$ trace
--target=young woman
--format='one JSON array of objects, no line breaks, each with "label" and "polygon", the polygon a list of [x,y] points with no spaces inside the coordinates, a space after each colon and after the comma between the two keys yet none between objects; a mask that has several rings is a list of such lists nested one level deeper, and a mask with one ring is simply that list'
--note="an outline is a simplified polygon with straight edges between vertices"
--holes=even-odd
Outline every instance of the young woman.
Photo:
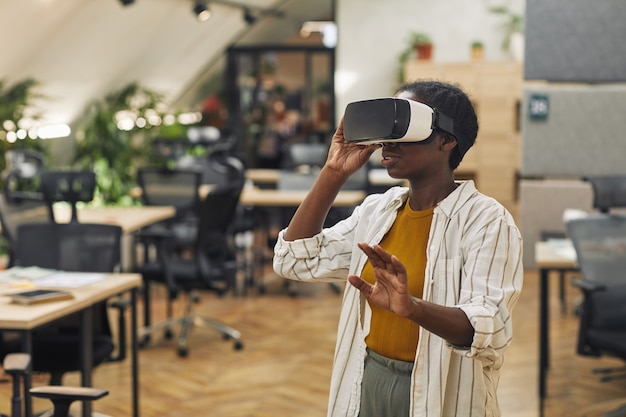
[{"label": "young woman", "polygon": [[456,86],[436,81],[421,81],[402,85],[395,96],[417,101],[439,110],[454,121],[454,135],[436,130],[428,140],[412,143],[382,143],[382,163],[391,177],[408,180],[409,187],[394,187],[383,193],[368,196],[350,217],[327,229],[321,227],[335,197],[348,177],[365,164],[378,145],[360,145],[345,141],[342,121],[333,137],[327,160],[310,192],[278,239],[273,264],[276,273],[286,278],[303,281],[335,282],[348,280],[343,299],[331,384],[328,417],[361,417],[500,416],[496,393],[504,351],[512,339],[511,315],[522,287],[522,239],[512,217],[501,204],[477,191],[472,181],[456,182],[452,173],[476,139],[478,128],[476,115],[468,96]]}]

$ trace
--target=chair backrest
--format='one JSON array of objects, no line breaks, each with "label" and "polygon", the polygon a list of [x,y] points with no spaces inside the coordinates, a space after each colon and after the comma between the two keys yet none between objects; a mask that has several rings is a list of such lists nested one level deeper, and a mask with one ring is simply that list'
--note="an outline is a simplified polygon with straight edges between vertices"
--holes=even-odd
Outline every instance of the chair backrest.
[{"label": "chair backrest", "polygon": [[200,219],[198,235],[198,247],[204,250],[207,248],[215,248],[219,249],[219,242],[229,238],[232,230],[236,215],[242,188],[239,184],[231,184],[233,185],[220,186],[213,188],[202,201],[200,207]]},{"label": "chair backrest", "polygon": [[626,207],[626,175],[617,175],[613,176],[606,176],[586,177],[585,180],[591,183],[593,194],[593,207],[602,212],[608,212],[611,208]]},{"label": "chair backrest", "polygon": [[[317,178],[318,174],[317,172],[304,173],[286,170],[281,170],[277,182],[277,189],[286,190],[309,190]],[[363,167],[349,177],[345,184],[342,186],[342,190],[354,190],[367,191],[369,182],[368,175],[368,167]]]},{"label": "chair backrest", "polygon": [[322,167],[326,160],[328,152],[329,146],[322,143],[294,143],[289,145],[289,156],[292,167],[297,167],[303,165],[313,167]]},{"label": "chair backrest", "polygon": [[137,172],[137,181],[142,190],[142,199],[144,204],[152,206],[156,205],[165,206],[175,206],[178,214],[188,210],[195,210],[199,202],[199,195],[198,191],[201,184],[202,173],[198,170],[182,169],[171,169],[163,167],[140,167]]},{"label": "chair backrest", "polygon": [[17,237],[16,252],[17,264],[21,266],[37,266],[68,271],[91,272],[112,272],[119,268],[120,262],[120,245],[122,233],[122,228],[116,225],[81,223],[69,223],[65,224],[49,223],[32,223],[20,225],[17,229]]},{"label": "chair backrest", "polygon": [[316,173],[302,173],[293,171],[285,170],[280,170],[277,183],[277,189],[282,190],[309,190],[312,186],[316,179],[318,174]]},{"label": "chair backrest", "polygon": [[243,187],[237,183],[213,188],[202,201],[200,208],[198,232],[195,248],[195,262],[198,269],[197,282],[201,287],[212,288],[220,293],[224,293],[235,285],[237,268],[236,251],[234,244],[234,228],[239,201]]},{"label": "chair backrest", "polygon": [[204,159],[202,183],[207,184],[211,184],[219,186],[229,185],[242,186],[245,179],[245,166],[241,160],[231,155],[228,149],[218,149],[213,151]]},{"label": "chair backrest", "polygon": [[578,264],[585,280],[604,284],[608,286],[626,283],[626,216],[603,214],[593,214],[586,217],[567,221],[566,226],[568,235],[572,240],[577,256]]},{"label": "chair backrest", "polygon": [[72,221],[77,221],[77,215],[76,202],[89,202],[93,200],[96,184],[96,176],[94,171],[79,171],[69,170],[67,171],[44,171],[40,172],[41,188],[44,200],[48,203],[50,212],[50,219],[54,222],[54,213],[52,209],[53,204],[57,202],[66,202],[70,204],[72,208]]},{"label": "chair backrest", "polygon": [[8,199],[4,193],[0,193],[0,225],[2,229],[2,234],[8,246],[9,258],[9,267],[14,265],[15,261],[15,247],[17,239],[17,228],[24,223],[44,222],[49,219],[48,207],[44,200],[18,199]]}]

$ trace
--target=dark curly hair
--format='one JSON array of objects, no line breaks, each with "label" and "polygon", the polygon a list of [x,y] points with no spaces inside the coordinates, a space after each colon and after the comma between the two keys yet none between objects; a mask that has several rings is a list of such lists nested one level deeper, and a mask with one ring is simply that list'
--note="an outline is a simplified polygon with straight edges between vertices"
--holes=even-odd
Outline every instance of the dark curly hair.
[{"label": "dark curly hair", "polygon": [[[457,146],[451,155],[449,163],[452,170],[456,169],[460,163],[465,153],[470,147],[474,145],[478,131],[478,121],[474,107],[469,97],[459,86],[435,80],[418,80],[403,84],[397,89],[396,93],[405,92],[411,93],[416,100],[437,109],[442,113],[454,120],[454,126],[455,136],[457,140]],[[459,148],[459,144],[463,145]]]}]

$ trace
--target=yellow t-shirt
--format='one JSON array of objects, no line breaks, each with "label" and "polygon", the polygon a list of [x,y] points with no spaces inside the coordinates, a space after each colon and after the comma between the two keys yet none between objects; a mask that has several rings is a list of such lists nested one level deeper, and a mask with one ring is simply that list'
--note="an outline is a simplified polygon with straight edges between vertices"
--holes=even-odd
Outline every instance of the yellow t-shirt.
[{"label": "yellow t-shirt", "polygon": [[[426,210],[418,211],[411,210],[408,199],[403,208],[399,210],[397,218],[392,226],[380,243],[381,247],[398,258],[403,264],[407,270],[409,290],[412,296],[421,298],[423,293],[426,262],[426,250],[431,222],[433,217],[434,207]],[[417,323],[371,304],[372,315],[370,331],[365,340],[368,347],[372,350],[384,356],[398,360],[409,361],[414,361],[419,335],[419,327]],[[366,262],[361,277],[372,285],[375,281],[374,272],[370,262]]]}]

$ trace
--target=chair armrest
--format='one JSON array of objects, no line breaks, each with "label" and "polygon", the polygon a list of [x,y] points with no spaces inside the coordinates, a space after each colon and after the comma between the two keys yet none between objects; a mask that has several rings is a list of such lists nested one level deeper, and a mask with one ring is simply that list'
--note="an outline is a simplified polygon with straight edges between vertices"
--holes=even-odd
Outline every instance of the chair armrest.
[{"label": "chair armrest", "polygon": [[3,361],[3,367],[5,371],[10,374],[19,375],[25,375],[29,370],[31,360],[31,356],[26,353],[11,353],[6,355]]},{"label": "chair armrest", "polygon": [[30,391],[31,395],[35,397],[46,398],[52,400],[65,400],[63,399],[72,400],[95,400],[106,396],[109,392],[106,390],[96,388],[86,387],[51,386],[42,386],[31,388]]},{"label": "chair armrest", "polygon": [[604,291],[608,288],[605,284],[578,279],[574,279],[570,282],[575,286],[579,288],[584,292],[591,292]]}]

